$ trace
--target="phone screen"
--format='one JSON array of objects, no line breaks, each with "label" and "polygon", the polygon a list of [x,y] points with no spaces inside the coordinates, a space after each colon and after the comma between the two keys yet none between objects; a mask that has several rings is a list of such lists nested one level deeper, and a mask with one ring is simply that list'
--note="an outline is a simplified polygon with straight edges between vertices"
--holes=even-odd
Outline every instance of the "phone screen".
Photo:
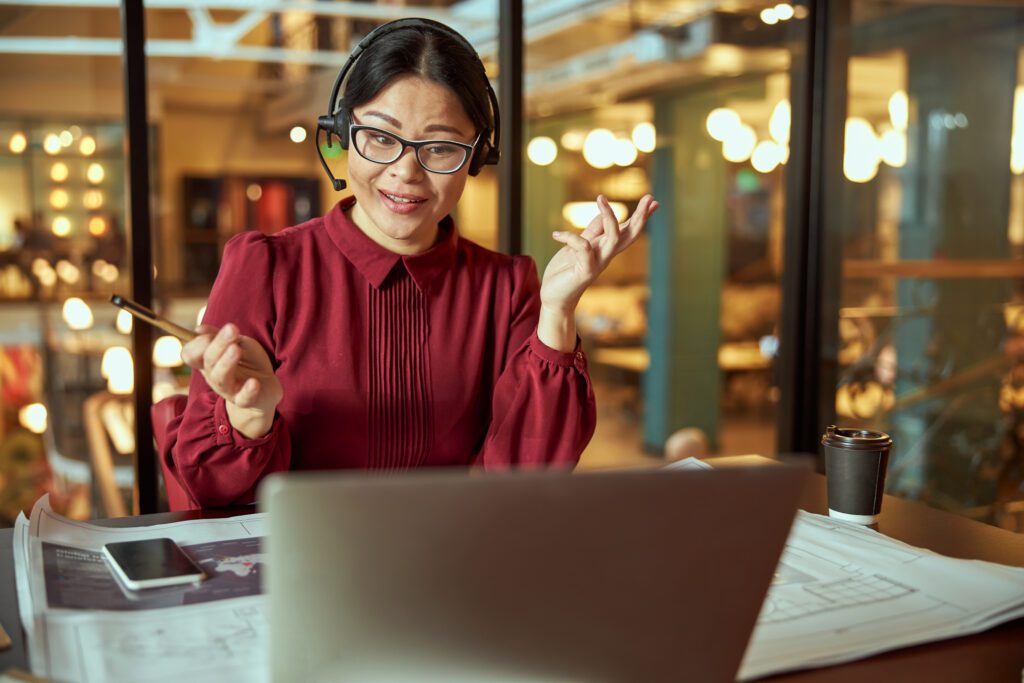
[{"label": "phone screen", "polygon": [[105,544],[104,551],[127,585],[132,588],[156,587],[195,581],[203,578],[203,572],[171,538],[158,538]]}]

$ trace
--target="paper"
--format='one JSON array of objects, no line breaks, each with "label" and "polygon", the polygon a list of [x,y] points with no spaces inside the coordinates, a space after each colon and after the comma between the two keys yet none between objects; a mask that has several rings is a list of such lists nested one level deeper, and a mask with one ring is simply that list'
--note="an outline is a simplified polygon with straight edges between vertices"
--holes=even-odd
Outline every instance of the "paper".
[{"label": "paper", "polygon": [[990,563],[950,558],[897,541],[865,527],[806,512],[798,513],[740,669],[742,681],[788,670],[836,664],[919,643],[979,632],[1024,615],[1024,569]]},{"label": "paper", "polygon": [[695,457],[689,457],[687,458],[673,462],[663,466],[662,469],[671,470],[702,470],[713,469],[711,465]]},{"label": "paper", "polygon": [[[63,681],[187,681],[191,683],[220,682],[226,680],[264,681],[269,679],[269,634],[259,576],[264,568],[261,546],[266,516],[258,514],[215,520],[196,520],[148,527],[106,528],[69,520],[53,513],[45,497],[34,507],[30,521],[21,516],[15,525],[15,565],[20,614],[28,637],[29,661],[34,673]],[[202,584],[134,592],[123,590],[99,554],[104,542],[163,537],[173,537],[204,569],[209,577]]]},{"label": "paper", "polygon": [[[269,679],[267,605],[259,591],[265,518],[262,514],[219,520],[196,520],[152,527],[106,528],[68,520],[52,512],[45,497],[33,509],[31,520],[20,517],[15,528],[14,556],[21,618],[27,635],[32,672],[62,681],[181,681],[211,683],[227,680],[265,681]],[[914,644],[978,632],[1024,615],[1024,569],[989,563],[952,559],[896,541],[868,528],[799,511],[740,669],[742,681],[794,669],[835,664]],[[211,576],[203,585],[125,594],[98,555],[104,542],[170,536],[201,562]],[[669,467],[706,469],[707,463],[693,459],[674,463]]]}]

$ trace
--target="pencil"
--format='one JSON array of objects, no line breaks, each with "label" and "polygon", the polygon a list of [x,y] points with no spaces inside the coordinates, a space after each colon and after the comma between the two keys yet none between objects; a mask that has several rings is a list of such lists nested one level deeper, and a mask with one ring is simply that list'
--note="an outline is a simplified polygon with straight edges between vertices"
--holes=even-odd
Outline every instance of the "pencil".
[{"label": "pencil", "polygon": [[195,332],[164,319],[149,309],[114,293],[110,299],[111,303],[152,325],[185,342],[191,341],[197,336]]}]

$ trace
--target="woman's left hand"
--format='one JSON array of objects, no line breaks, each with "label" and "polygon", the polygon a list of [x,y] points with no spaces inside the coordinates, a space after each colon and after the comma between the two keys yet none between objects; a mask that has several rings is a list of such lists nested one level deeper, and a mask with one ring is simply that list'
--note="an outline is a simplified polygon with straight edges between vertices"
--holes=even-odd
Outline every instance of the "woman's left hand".
[{"label": "woman's left hand", "polygon": [[599,213],[582,233],[563,231],[553,232],[553,238],[565,245],[552,258],[545,269],[540,292],[542,306],[549,310],[571,315],[586,288],[595,281],[615,256],[624,250],[638,238],[648,219],[660,205],[648,194],[643,197],[627,222],[620,225],[606,197],[599,195],[597,199]]}]

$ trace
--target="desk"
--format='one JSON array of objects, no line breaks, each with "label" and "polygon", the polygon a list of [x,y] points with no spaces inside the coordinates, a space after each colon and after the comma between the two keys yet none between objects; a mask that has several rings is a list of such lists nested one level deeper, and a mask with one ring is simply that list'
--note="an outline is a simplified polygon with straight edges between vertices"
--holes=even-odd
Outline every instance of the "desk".
[{"label": "desk", "polygon": [[[1019,681],[1024,664],[1024,619],[1019,619],[980,634],[902,649],[844,665],[769,677],[771,683],[838,683],[872,681],[926,680],[930,683],[975,683]],[[1024,536],[886,495],[878,529],[891,537],[953,557],[986,560],[1024,567]],[[13,638],[13,648],[0,654],[0,671],[12,666],[27,668],[27,659],[18,616],[13,570],[12,529],[0,530],[0,620]],[[189,519],[229,516],[230,512],[172,513],[98,521],[107,526],[147,525]],[[801,505],[806,511],[826,512],[825,481],[822,475],[813,475]],[[756,455],[711,459],[715,466],[765,464],[767,460]]]}]

